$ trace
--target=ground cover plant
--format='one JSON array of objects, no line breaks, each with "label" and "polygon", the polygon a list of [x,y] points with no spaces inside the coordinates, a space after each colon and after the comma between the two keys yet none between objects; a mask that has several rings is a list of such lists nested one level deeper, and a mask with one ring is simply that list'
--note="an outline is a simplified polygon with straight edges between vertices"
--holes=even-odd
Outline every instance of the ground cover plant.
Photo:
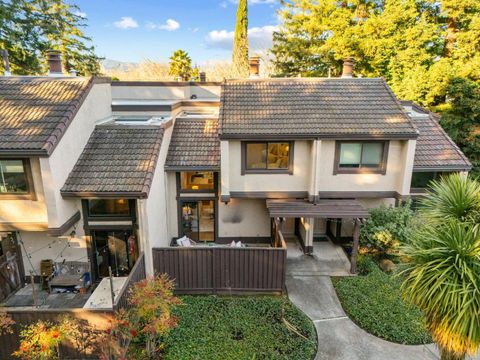
[{"label": "ground cover plant", "polygon": [[170,331],[164,339],[164,359],[200,359],[204,360],[213,359],[278,359],[305,360],[312,359],[316,353],[317,343],[316,331],[313,324],[306,315],[291,304],[287,298],[278,296],[236,297],[211,296],[185,296],[181,298],[184,305],[176,307],[173,312],[178,319],[178,326]]},{"label": "ground cover plant", "polygon": [[333,283],[343,307],[347,314],[355,323],[368,332],[389,341],[405,344],[421,344],[433,342],[426,328],[421,311],[413,305],[409,305],[402,300],[401,279],[395,276],[382,272],[375,262],[367,257],[359,257],[359,276],[353,277],[333,278]]}]

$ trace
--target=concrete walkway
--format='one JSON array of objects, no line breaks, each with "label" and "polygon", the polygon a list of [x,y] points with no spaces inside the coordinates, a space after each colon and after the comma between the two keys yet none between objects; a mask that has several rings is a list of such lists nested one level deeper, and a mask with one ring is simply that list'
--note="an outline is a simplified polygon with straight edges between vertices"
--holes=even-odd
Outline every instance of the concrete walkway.
[{"label": "concrete walkway", "polygon": [[287,272],[286,285],[289,297],[293,303],[310,317],[314,323],[318,334],[318,351],[316,359],[335,360],[432,360],[439,359],[434,345],[407,346],[388,342],[372,335],[360,328],[349,319],[342,308],[329,276],[348,276],[350,265],[349,261],[342,249],[329,241],[315,242],[313,256],[303,254],[299,245],[294,239],[287,239]]},{"label": "concrete walkway", "polygon": [[329,276],[296,276],[288,275],[286,281],[288,295],[291,301],[311,318],[315,325],[318,337],[318,351],[315,359],[328,360],[430,360],[438,360],[434,346],[410,346],[391,343],[374,336],[361,329],[346,316],[337,297]]}]

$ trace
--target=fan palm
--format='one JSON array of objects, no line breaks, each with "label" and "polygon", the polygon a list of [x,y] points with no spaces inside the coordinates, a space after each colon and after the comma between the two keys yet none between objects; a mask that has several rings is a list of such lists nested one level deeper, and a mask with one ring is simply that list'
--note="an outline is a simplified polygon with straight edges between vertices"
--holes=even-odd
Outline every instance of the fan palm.
[{"label": "fan palm", "polygon": [[427,197],[420,205],[419,213],[423,220],[422,225],[416,229],[410,243],[403,246],[401,250],[411,261],[404,272],[405,278],[402,287],[405,298],[418,306],[425,314],[427,325],[440,349],[442,359],[463,359],[466,354],[475,354],[480,344],[480,240],[479,205],[480,184],[475,180],[457,175],[452,175],[433,183]]},{"label": "fan palm", "polygon": [[175,78],[180,77],[184,81],[188,81],[191,77],[193,72],[191,59],[188,54],[188,53],[183,50],[179,49],[180,50],[175,51],[170,58],[169,67],[169,74],[175,77]]}]

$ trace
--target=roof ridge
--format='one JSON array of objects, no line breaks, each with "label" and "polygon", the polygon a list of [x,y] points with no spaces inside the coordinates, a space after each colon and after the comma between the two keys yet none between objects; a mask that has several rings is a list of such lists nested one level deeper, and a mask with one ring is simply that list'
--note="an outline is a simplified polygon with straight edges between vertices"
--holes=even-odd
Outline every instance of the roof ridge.
[{"label": "roof ridge", "polygon": [[75,98],[68,107],[61,118],[60,122],[56,125],[55,129],[50,134],[42,147],[42,149],[46,151],[47,155],[51,155],[63,136],[66,130],[73,120],[90,92],[94,82],[93,77],[90,77],[85,87],[79,91],[81,91],[79,97]]}]

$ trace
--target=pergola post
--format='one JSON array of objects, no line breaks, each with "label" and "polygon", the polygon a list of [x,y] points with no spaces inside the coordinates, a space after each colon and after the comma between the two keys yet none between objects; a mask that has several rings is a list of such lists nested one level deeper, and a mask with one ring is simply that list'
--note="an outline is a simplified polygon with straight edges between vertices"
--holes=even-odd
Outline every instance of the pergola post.
[{"label": "pergola post", "polygon": [[359,246],[360,229],[360,225],[361,225],[360,219],[356,218],[355,221],[354,229],[353,234],[353,244],[351,258],[351,267],[350,271],[352,274],[356,274],[357,270],[357,258]]}]

